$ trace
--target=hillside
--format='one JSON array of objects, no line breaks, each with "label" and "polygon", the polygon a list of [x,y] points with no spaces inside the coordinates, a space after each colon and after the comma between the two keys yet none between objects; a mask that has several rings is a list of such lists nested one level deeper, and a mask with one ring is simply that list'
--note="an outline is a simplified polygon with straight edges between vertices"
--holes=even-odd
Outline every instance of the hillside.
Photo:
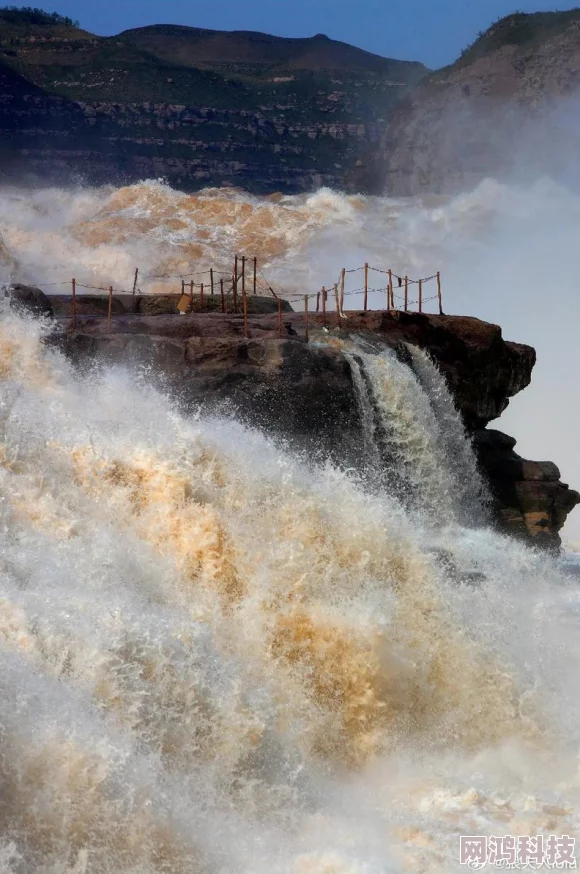
[{"label": "hillside", "polygon": [[538,47],[543,43],[562,34],[572,25],[580,19],[580,8],[566,11],[527,13],[515,13],[498,20],[487,31],[480,33],[474,42],[463,51],[460,58],[453,66],[456,68],[467,65],[507,47],[527,50]]},{"label": "hillside", "polygon": [[574,120],[577,116],[577,96],[580,85],[580,9],[563,12],[510,15],[495,23],[466,49],[455,63],[424,78],[415,90],[401,102],[392,116],[383,147],[387,163],[387,190],[395,195],[412,195],[424,191],[457,191],[471,186],[487,176],[525,180],[545,173],[567,180],[578,181],[577,154],[580,147],[580,133]]},{"label": "hillside", "polygon": [[228,32],[167,25],[156,25],[127,31],[120,34],[120,38],[150,52],[160,59],[209,69],[238,68],[258,76],[276,72],[319,71],[365,72],[388,76],[393,80],[406,83],[418,79],[424,72],[423,65],[387,59],[341,42],[332,40],[322,34],[309,38],[283,38],[257,32],[237,31]]},{"label": "hillside", "polygon": [[66,160],[72,174],[83,174],[88,181],[123,180],[163,176],[178,187],[191,191],[207,185],[235,184],[256,192],[308,190],[319,185],[350,189],[376,189],[383,171],[376,156],[392,108],[427,72],[421,64],[385,59],[320,35],[307,39],[288,39],[250,32],[221,32],[165,25],[142,28],[106,38],[95,36],[70,21],[33,19],[28,14],[0,10],[0,63],[38,91],[24,103],[34,110],[34,126],[16,99],[17,85],[3,85],[2,124],[22,158],[20,171],[52,176],[54,113],[63,112],[63,120],[75,121],[67,131]]}]

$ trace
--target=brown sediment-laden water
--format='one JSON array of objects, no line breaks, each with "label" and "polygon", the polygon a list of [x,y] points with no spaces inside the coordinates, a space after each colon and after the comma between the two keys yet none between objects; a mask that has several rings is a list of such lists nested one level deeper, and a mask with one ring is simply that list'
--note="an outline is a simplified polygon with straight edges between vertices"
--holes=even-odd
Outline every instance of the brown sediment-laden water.
[{"label": "brown sediment-laden water", "polygon": [[[416,500],[408,503],[386,477],[372,491],[356,473],[295,453],[236,422],[202,414],[188,418],[160,393],[118,367],[80,375],[58,352],[42,344],[43,325],[20,318],[4,307],[0,324],[0,866],[1,874],[218,874],[369,874],[459,871],[459,835],[577,835],[580,831],[579,588],[554,561],[489,530],[476,512],[481,497],[476,470],[445,385],[429,360],[416,353],[415,376],[388,351],[373,355],[357,347],[361,393],[368,386],[373,411],[388,428]],[[95,240],[78,244],[71,257],[90,252]],[[70,233],[83,235],[86,217]]]}]

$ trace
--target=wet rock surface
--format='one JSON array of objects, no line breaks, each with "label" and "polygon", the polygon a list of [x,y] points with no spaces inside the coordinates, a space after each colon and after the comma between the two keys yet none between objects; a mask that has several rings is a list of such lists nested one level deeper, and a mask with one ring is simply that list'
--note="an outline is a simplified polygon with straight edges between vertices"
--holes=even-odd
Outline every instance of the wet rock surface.
[{"label": "wet rock surface", "polygon": [[532,538],[537,545],[555,549],[560,546],[559,532],[565,523],[567,516],[580,501],[580,494],[560,481],[560,471],[553,462],[537,462],[525,460],[514,451],[515,440],[502,432],[491,430],[474,431],[473,443],[480,465],[490,484],[494,505],[494,516],[500,528],[525,539]]},{"label": "wet rock surface", "polygon": [[139,315],[125,311],[114,318],[110,332],[104,315],[80,315],[73,333],[70,319],[61,317],[47,342],[59,347],[81,368],[92,362],[144,367],[189,410],[202,405],[207,411],[231,412],[248,422],[313,453],[356,462],[363,452],[360,415],[349,363],[340,351],[340,342],[327,344],[334,336],[337,341],[353,332],[375,344],[386,344],[400,354],[408,342],[427,350],[445,375],[493,495],[493,517],[499,528],[542,547],[555,548],[560,545],[559,534],[569,512],[580,502],[580,495],[561,482],[558,468],[553,462],[524,460],[514,451],[515,439],[485,426],[506,408],[510,398],[529,384],[536,356],[533,348],[504,340],[500,327],[469,317],[391,312],[349,313],[337,328],[335,313],[328,316],[325,328],[321,314],[310,315],[310,343],[305,342],[305,327],[303,314],[284,312],[280,337],[277,313],[249,314],[246,338],[242,315],[209,313]]},{"label": "wet rock surface", "polygon": [[20,314],[30,314],[37,316],[52,318],[54,313],[51,302],[47,295],[40,289],[36,287],[19,284],[14,284],[7,287],[4,293],[9,299],[11,309]]}]

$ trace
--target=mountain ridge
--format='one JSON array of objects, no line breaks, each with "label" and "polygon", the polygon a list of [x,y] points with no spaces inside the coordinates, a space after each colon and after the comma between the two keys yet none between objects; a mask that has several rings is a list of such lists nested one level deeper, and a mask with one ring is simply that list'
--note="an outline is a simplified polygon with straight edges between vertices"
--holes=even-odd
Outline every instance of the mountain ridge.
[{"label": "mountain ridge", "polygon": [[[350,192],[402,195],[453,192],[471,187],[485,177],[575,173],[573,156],[580,147],[580,137],[570,126],[564,104],[580,88],[580,9],[543,13],[513,13],[491,24],[452,64],[433,72],[417,62],[385,58],[324,36],[287,38],[251,31],[225,31],[161,23],[130,29],[111,37],[100,37],[47,15],[44,23],[32,23],[14,10],[0,10],[0,63],[23,79],[10,85],[5,71],[0,95],[1,151],[10,154],[10,171],[0,166],[0,178],[28,171],[40,179],[71,173],[93,183],[163,177],[174,186],[190,192],[206,186],[234,185],[258,194],[275,192],[296,193],[326,186]],[[23,80],[38,90],[23,97]],[[56,141],[57,114],[61,113],[61,131]]]},{"label": "mountain ridge", "polygon": [[[68,163],[74,175],[82,174],[88,183],[164,177],[174,187],[193,191],[206,186],[235,185],[259,194],[277,191],[295,193],[322,186],[371,192],[379,186],[382,174],[379,144],[391,110],[399,100],[427,71],[418,63],[386,59],[323,36],[291,39],[250,32],[214,31],[171,25],[156,25],[130,30],[112,37],[99,37],[73,25],[50,21],[42,25],[3,19],[0,9],[0,62],[43,91],[27,101],[29,110],[34,106],[34,130],[15,97],[5,90],[2,97],[2,123],[9,134],[13,155],[23,155],[22,168],[44,178],[52,176],[50,150],[54,148],[50,116],[59,104],[74,120],[62,153],[55,152],[54,163],[62,168]],[[40,121],[43,106],[46,111],[46,131]],[[6,178],[7,170],[0,168],[0,178]],[[54,98],[66,101],[55,105]]]}]

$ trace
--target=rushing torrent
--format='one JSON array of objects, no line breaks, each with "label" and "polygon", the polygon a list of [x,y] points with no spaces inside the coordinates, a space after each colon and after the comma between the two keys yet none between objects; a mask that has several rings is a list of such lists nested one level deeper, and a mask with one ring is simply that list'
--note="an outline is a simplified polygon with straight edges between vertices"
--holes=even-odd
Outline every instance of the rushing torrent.
[{"label": "rushing torrent", "polygon": [[[403,198],[349,196],[325,189],[307,195],[254,197],[240,191],[209,189],[191,196],[174,190],[159,180],[121,187],[30,190],[0,187],[0,286],[8,280],[36,284],[50,292],[68,292],[73,275],[79,284],[132,290],[135,269],[139,267],[139,286],[144,293],[179,290],[181,274],[209,269],[231,274],[235,252],[259,259],[258,283],[261,293],[313,293],[336,282],[341,268],[359,268],[366,262],[380,269],[392,268],[397,275],[418,278],[442,270],[444,310],[449,313],[477,316],[502,326],[505,338],[532,344],[539,354],[532,385],[512,402],[499,427],[518,438],[520,454],[533,459],[554,459],[561,468],[563,480],[575,487],[580,483],[580,461],[576,436],[580,429],[580,383],[577,379],[577,321],[566,317],[577,305],[578,250],[576,232],[580,210],[580,197],[549,180],[524,187],[487,180],[472,190],[453,197]],[[385,274],[370,272],[369,306],[385,307]],[[362,285],[362,272],[347,274],[345,309],[360,308],[363,297],[351,293]],[[579,512],[569,519],[564,535],[569,542],[580,541]],[[395,303],[401,307],[401,290],[395,284]],[[435,301],[425,301],[426,309],[436,312]]]},{"label": "rushing torrent", "polygon": [[[429,400],[435,378],[426,359],[413,377],[394,359],[357,350],[381,415],[385,417],[420,501],[439,518],[410,509],[388,482],[372,494],[355,475],[284,452],[266,438],[228,420],[180,416],[169,400],[118,368],[91,377],[77,374],[60,354],[42,346],[42,327],[3,311],[0,326],[0,508],[3,539],[0,561],[0,871],[4,874],[365,874],[459,871],[459,834],[578,834],[580,829],[579,593],[576,583],[549,560],[482,527],[464,526],[455,486],[469,460],[467,448],[456,461],[458,436],[446,398]],[[424,448],[431,448],[435,466],[418,468]]]}]

